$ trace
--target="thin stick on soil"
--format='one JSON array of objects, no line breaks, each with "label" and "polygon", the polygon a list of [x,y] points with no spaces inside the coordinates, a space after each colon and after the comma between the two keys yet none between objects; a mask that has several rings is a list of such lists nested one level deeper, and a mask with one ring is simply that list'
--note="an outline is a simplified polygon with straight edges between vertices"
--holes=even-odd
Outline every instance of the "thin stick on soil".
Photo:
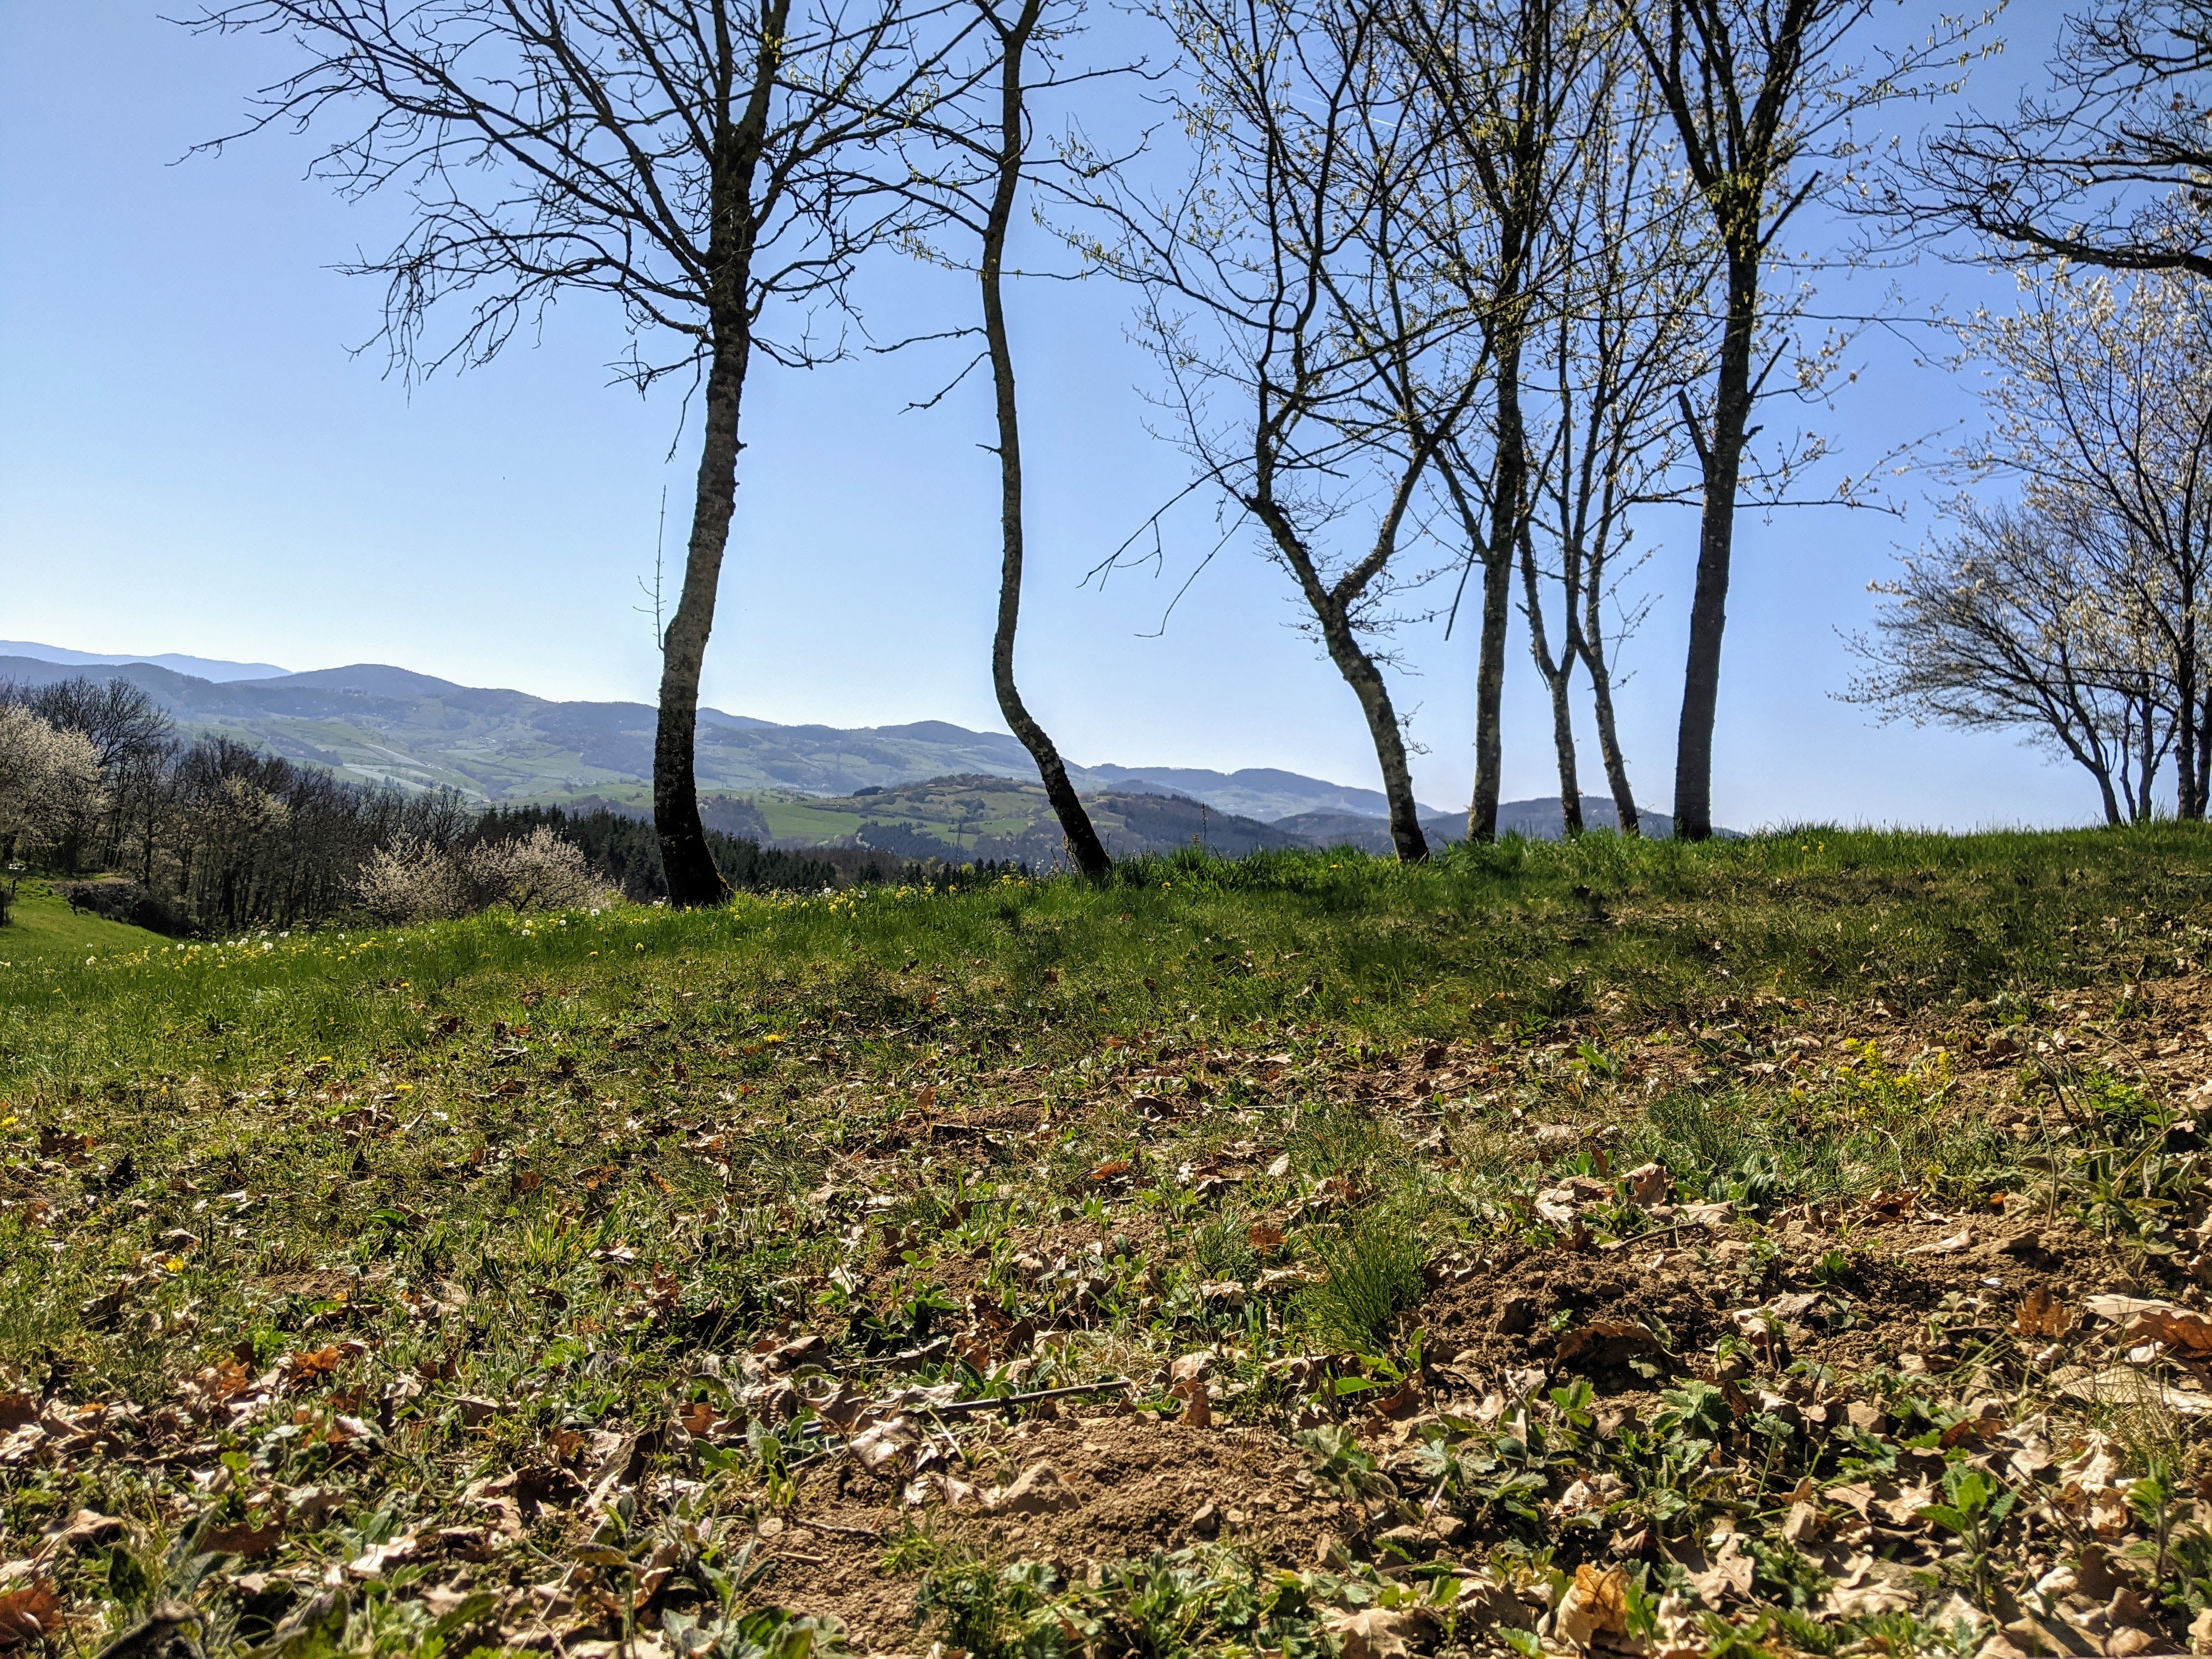
[{"label": "thin stick on soil", "polygon": [[994,1398],[958,1401],[927,1407],[939,1417],[970,1414],[996,1409],[1011,1409],[1046,1401],[1130,1389],[1134,1386],[1127,1378],[1117,1377],[1086,1384],[1073,1385]]}]

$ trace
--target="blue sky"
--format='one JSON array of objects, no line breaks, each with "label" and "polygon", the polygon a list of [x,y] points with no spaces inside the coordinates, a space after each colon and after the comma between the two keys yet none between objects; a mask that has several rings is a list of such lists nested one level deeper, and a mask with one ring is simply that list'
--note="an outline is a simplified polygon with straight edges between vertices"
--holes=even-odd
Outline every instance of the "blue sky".
[{"label": "blue sky", "polygon": [[[278,134],[188,159],[192,143],[235,125],[248,93],[289,61],[282,42],[192,37],[137,0],[0,5],[0,635],[90,650],[193,653],[311,668],[369,659],[555,697],[650,699],[658,676],[650,621],[636,612],[665,487],[672,552],[681,546],[695,451],[671,398],[644,401],[608,382],[621,338],[606,309],[578,301],[491,368],[408,388],[356,346],[374,332],[380,289],[330,267],[391,240],[399,203],[347,204],[305,176],[307,144]],[[1186,479],[1182,456],[1147,434],[1149,362],[1129,342],[1130,296],[1097,280],[1025,289],[1014,318],[1027,416],[1032,554],[1020,670],[1030,701],[1072,757],[1088,763],[1279,767],[1367,785],[1375,766],[1351,693],[1299,633],[1285,579],[1240,542],[1206,569],[1162,638],[1144,637],[1211,532],[1204,514],[1185,514],[1163,579],[1124,574],[1101,592],[1080,577]],[[980,382],[927,415],[900,410],[933,389],[945,359],[876,357],[806,374],[761,371],[748,392],[745,473],[705,688],[714,705],[780,721],[871,725],[932,718],[998,729],[987,666],[996,568],[994,476]],[[1871,614],[1866,586],[1929,522],[1923,507],[1905,521],[1831,510],[1744,517],[1739,531],[1717,763],[1716,816],[1741,826],[1810,819],[1958,825],[2082,822],[2095,805],[2087,778],[2005,738],[1878,727],[1832,697],[1851,671],[1839,636]],[[1667,805],[1694,514],[1655,519],[1654,617],[1632,651],[1623,733],[1641,799]],[[1896,441],[1972,417],[1968,390],[1950,370],[1915,365],[1910,339],[1869,338],[1857,381],[1820,420],[1843,440],[1835,470],[1858,471]],[[1413,715],[1419,793],[1437,805],[1464,802],[1471,773],[1472,635],[1409,632],[1396,695]],[[1508,797],[1557,792],[1540,683],[1518,642],[1509,665]],[[1831,292],[1839,309],[1894,279],[1911,310],[2002,294],[2009,283],[1931,261]],[[871,288],[878,326],[964,307],[967,291],[910,266],[885,266]],[[2008,58],[1977,86],[1990,99],[2047,54],[2058,11],[2040,3],[2007,15]],[[1917,4],[1882,9],[1879,27],[1925,27]],[[1585,787],[1602,787],[1594,744],[1583,754]]]}]

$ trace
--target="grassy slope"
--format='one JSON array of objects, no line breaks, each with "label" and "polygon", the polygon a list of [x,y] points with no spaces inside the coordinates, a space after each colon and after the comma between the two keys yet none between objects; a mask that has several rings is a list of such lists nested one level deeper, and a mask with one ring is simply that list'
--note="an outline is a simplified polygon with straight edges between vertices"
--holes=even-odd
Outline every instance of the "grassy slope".
[{"label": "grassy slope", "polygon": [[[1710,1023],[1811,1021],[1828,1010],[1967,1023],[1970,999],[2028,1010],[2056,988],[2150,980],[2195,967],[2212,921],[2212,835],[2165,825],[2127,833],[1947,837],[1831,831],[1694,848],[1610,840],[1463,851],[1422,869],[1332,854],[1132,865],[1117,885],[1004,882],[968,893],[747,900],[708,915],[645,909],[112,954],[0,972],[0,1115],[12,1197],[0,1217],[0,1363],[27,1384],[155,1402],[234,1350],[253,1369],[344,1336],[372,1349],[301,1396],[308,1416],[423,1376],[369,1456],[242,1428],[259,1489],[209,1501],[129,1458],[58,1480],[0,1473],[0,1525],[35,1531],[80,1505],[128,1515],[149,1560],[195,1512],[265,1518],[269,1488],[334,1483],[347,1501],[283,1547],[327,1561],[399,1530],[466,1519],[459,1486],[538,1458],[568,1427],[653,1420],[706,1345],[725,1352],[811,1327],[863,1377],[874,1330],[927,1328],[930,1284],[977,1285],[1018,1303],[1017,1255],[1111,1231],[1107,1314],[1029,1382],[1130,1373],[1208,1341],[1235,1347],[1254,1425],[1279,1422],[1284,1396],[1267,1361],[1363,1328],[1379,1349],[1395,1340],[1390,1311],[1313,1292],[1264,1321],[1199,1301],[1200,1280],[1258,1271],[1243,1222],[1339,1179],[1441,1238],[1520,1240],[1534,1172],[1510,1114],[1584,1109],[1630,1126],[1635,1148],[1666,1158],[1688,1200],[1748,1180],[1842,1192],[1902,1176],[1969,1193],[2033,1178],[1990,1138],[1906,1121],[1932,1098],[1899,1084],[1879,1121],[1848,1083],[1690,1084],[1632,1096],[1609,1054],[1638,1031],[1717,1054],[1768,1053]],[[1448,1174],[1400,1139],[1388,1113],[1355,1105],[1363,1066],[1427,1042],[1531,1059],[1443,1117],[1467,1154]],[[1234,1205],[1195,1194],[1172,1173],[1235,1155],[1278,1109],[1241,1068],[1251,1054],[1278,1054],[1297,1077],[1285,1172],[1253,1170]],[[744,1444],[710,1492],[708,1532],[777,1504],[781,1477]],[[1009,1150],[961,1140],[942,1155],[912,1128],[944,1115],[1029,1124]],[[1364,1232],[1294,1209],[1285,1256],[1338,1263]],[[63,1575],[84,1618],[129,1616],[112,1563]],[[422,1629],[404,1582],[368,1598],[400,1651]],[[1150,1127],[1127,1104],[1139,1089],[1174,1094],[1179,1127]],[[456,1398],[530,1402],[465,1434]],[[1085,1174],[1121,1162],[1140,1184],[1113,1199]],[[919,1379],[1011,1389],[943,1359]],[[257,1616],[216,1586],[204,1593],[222,1618]],[[529,1550],[574,1545],[554,1516]]]},{"label": "grassy slope", "polygon": [[45,883],[33,879],[22,881],[5,927],[0,927],[0,971],[33,969],[42,972],[83,965],[83,957],[107,958],[120,954],[137,955],[168,946],[169,941],[146,930],[75,911]]}]

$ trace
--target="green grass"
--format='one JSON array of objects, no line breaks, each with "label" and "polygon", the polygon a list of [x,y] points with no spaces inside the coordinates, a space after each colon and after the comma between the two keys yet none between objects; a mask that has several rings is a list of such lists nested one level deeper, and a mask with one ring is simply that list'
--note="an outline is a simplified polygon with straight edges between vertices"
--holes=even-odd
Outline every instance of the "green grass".
[{"label": "green grass", "polygon": [[1190,856],[1131,862],[1104,888],[1063,878],[933,896],[876,890],[827,898],[746,898],[711,914],[627,908],[535,927],[501,917],[394,933],[346,930],[186,947],[30,901],[21,938],[41,945],[30,972],[0,969],[0,1088],[83,1086],[136,1071],[254,1079],[289,1052],[312,1048],[343,1068],[388,1061],[422,1046],[416,1004],[483,1018],[527,1018],[524,996],[559,984],[566,1006],[603,1018],[709,991],[707,1029],[822,1028],[824,1002],[849,1021],[911,1025],[932,991],[959,1017],[963,1048],[980,1057],[1091,1052],[1103,1038],[1167,1030],[1208,1041],[1289,1024],[1378,1044],[1488,1033],[1501,1023],[1678,1015],[1721,1000],[1886,1000],[1894,1009],[2172,972],[2212,939],[2212,833],[2189,825],[2132,830],[1959,836],[1821,830],[1698,848],[1591,836],[1571,845],[1510,842],[1410,866],[1348,854],[1268,854],[1228,864]]},{"label": "green grass", "polygon": [[823,808],[786,796],[756,794],[747,798],[762,813],[770,836],[778,842],[828,843],[854,833],[863,820],[860,812]]},{"label": "green grass", "polygon": [[[0,1533],[36,1534],[82,1506],[134,1516],[133,1549],[155,1564],[186,1514],[246,1526],[260,1491],[332,1486],[343,1502],[284,1547],[342,1561],[404,1529],[475,1521],[458,1494],[604,1424],[665,1422],[672,1401],[721,1401],[696,1359],[823,1332],[832,1373],[865,1377],[986,1305],[1066,1334],[1018,1378],[942,1356],[913,1375],[989,1392],[1131,1375],[1151,1407],[1175,1409],[1148,1379],[1174,1354],[1217,1349],[1248,1424],[1279,1425],[1285,1397],[1269,1362],[1321,1346],[1385,1369],[1410,1345],[1425,1260],[1438,1249],[1550,1249],[1529,1203],[1544,1175],[1522,1124],[1565,1117],[1612,1125],[1616,1164],[1663,1161],[1675,1202],[1729,1199],[1751,1222],[1790,1201],[1913,1182],[1965,1206],[2078,1166],[2112,1236],[2150,1235],[2194,1174],[2154,1104],[2075,1079],[2091,1126],[2130,1147],[2029,1146],[1954,1109],[1941,1067],[1878,1051],[1797,1082],[1737,1073],[1792,1024],[2038,1020],[2056,993],[2193,970],[2212,934],[2212,831],[2172,824],[2122,831],[1950,836],[1814,830],[1723,844],[1510,842],[1411,866],[1345,854],[1136,860],[1109,883],[1000,878],[954,890],[746,897],[711,914],[644,908],[179,945],[27,899],[1,941],[0,1388],[152,1403],[191,1397],[190,1378],[363,1345],[215,1449],[60,1470],[0,1469]],[[734,1548],[822,1431],[803,1413],[733,1441],[684,1519],[694,1556],[738,1584]],[[1193,1609],[1254,1593],[1212,1557],[1122,1563],[1072,1595],[1163,1595]],[[1429,1111],[1372,1101],[1366,1085],[1430,1045],[1492,1067],[1498,1084]],[[1043,1592],[940,1573],[938,1615],[1014,1645]],[[1628,1089],[1618,1051],[1662,1038],[1710,1072],[1656,1095]],[[404,1576],[362,1591],[394,1652],[422,1638]],[[134,1606],[91,1557],[64,1586],[94,1623]],[[374,1448],[346,1453],[331,1423],[382,1410]],[[531,1562],[579,1544],[552,1520],[528,1540]],[[642,1519],[590,1559],[656,1548]],[[218,1455],[237,1480],[185,1489]]]},{"label": "green grass", "polygon": [[45,882],[28,878],[21,882],[4,926],[0,926],[0,975],[31,970],[45,974],[61,969],[87,967],[85,958],[102,959],[122,954],[137,955],[169,945],[170,941],[147,930],[75,911]]}]

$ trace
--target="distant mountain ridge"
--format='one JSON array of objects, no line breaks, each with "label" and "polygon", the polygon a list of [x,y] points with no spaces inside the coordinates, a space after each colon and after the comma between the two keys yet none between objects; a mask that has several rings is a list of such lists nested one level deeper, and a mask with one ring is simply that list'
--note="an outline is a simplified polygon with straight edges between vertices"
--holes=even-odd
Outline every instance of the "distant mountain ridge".
[{"label": "distant mountain ridge", "polygon": [[82,667],[118,665],[143,662],[218,683],[287,675],[290,672],[267,663],[240,663],[177,653],[137,656],[126,654],[88,653],[26,641],[0,641],[0,656],[16,656]]},{"label": "distant mountain ridge", "polygon": [[[295,673],[233,673],[269,666],[196,659],[228,678],[188,673],[152,659],[117,663],[40,646],[41,656],[0,653],[0,678],[40,684],[89,672],[112,673],[143,688],[190,732],[217,734],[360,779],[416,789],[450,787],[488,804],[571,803],[641,812],[647,805],[655,712],[647,703],[557,702],[510,690],[475,688],[389,665],[362,664]],[[868,845],[1038,860],[1057,852],[1059,839],[1028,753],[1013,737],[930,720],[870,728],[789,726],[702,708],[696,754],[704,812],[715,827],[787,846]],[[1105,764],[1068,769],[1078,788],[1105,803],[1117,852],[1199,843],[1225,852],[1311,844],[1390,850],[1382,793],[1265,767],[1236,770]],[[1506,803],[1499,827],[1535,836],[1560,834],[1557,800]],[[1424,807],[1424,829],[1439,842],[1464,837],[1464,814]],[[1595,827],[1613,822],[1610,799],[1585,797],[1585,818]],[[1668,834],[1664,815],[1647,814],[1646,833]]]},{"label": "distant mountain ridge", "polygon": [[[0,678],[40,684],[100,668],[140,684],[189,730],[224,734],[361,778],[417,788],[449,787],[489,802],[566,799],[590,793],[617,801],[649,781],[655,711],[647,703],[556,702],[515,690],[474,688],[391,665],[373,664],[216,681],[149,662],[97,665],[0,654]],[[702,789],[726,793],[777,791],[824,798],[973,773],[1033,780],[1036,768],[1017,738],[933,720],[851,730],[820,726],[787,726],[702,708],[696,757]],[[1265,822],[1304,811],[1382,814],[1382,793],[1269,768],[1225,773],[1189,767],[1071,766],[1080,789],[1184,794],[1218,810]]]}]

